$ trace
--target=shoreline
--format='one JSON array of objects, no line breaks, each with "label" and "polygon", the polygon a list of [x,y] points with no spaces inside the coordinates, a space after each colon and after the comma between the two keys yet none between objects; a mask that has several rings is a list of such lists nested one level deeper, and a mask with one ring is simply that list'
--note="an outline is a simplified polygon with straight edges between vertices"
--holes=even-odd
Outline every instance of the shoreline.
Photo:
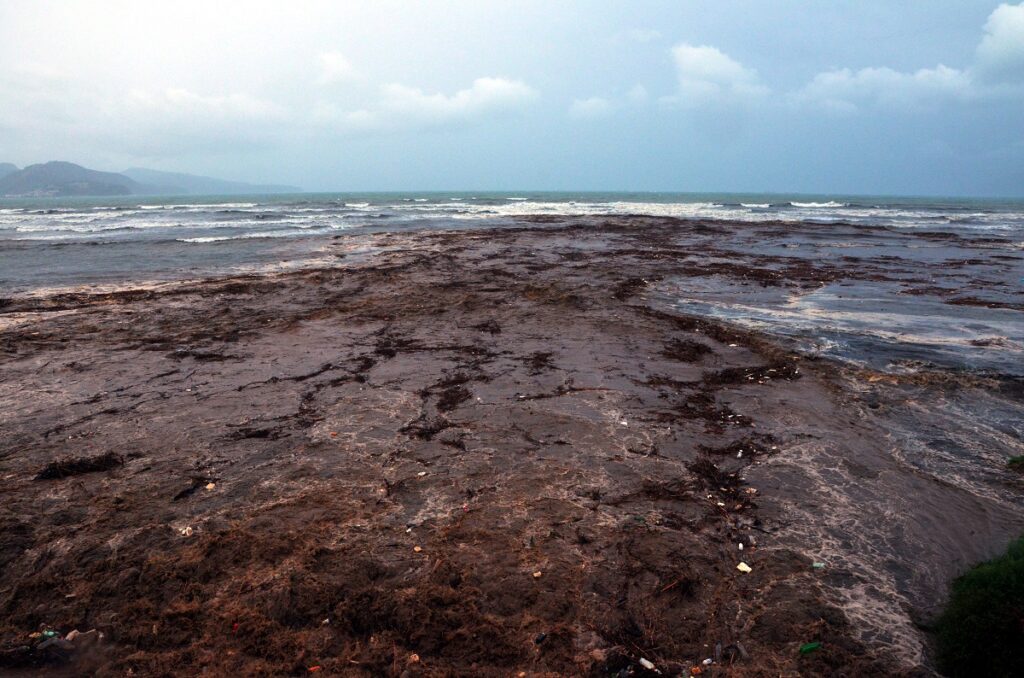
[{"label": "shoreline", "polygon": [[[169,288],[11,298],[0,309],[0,319],[18,313],[18,324],[0,325],[0,405],[7,437],[0,443],[0,469],[6,485],[0,582],[0,668],[146,675],[167,669],[232,673],[322,671],[366,675],[553,673],[597,676],[650,661],[663,671],[686,671],[712,657],[711,675],[821,674],[840,669],[908,675],[930,668],[928,640],[916,626],[934,615],[950,579],[1024,531],[1019,479],[993,462],[1021,442],[984,420],[967,450],[978,458],[927,458],[914,446],[940,435],[952,438],[982,405],[1020,414],[1024,397],[1012,384],[945,371],[890,374],[797,354],[769,335],[675,310],[663,301],[666,279],[732,281],[754,290],[815,289],[875,264],[749,255],[740,244],[774,225],[693,223],[682,242],[672,219],[594,218],[578,224],[361,235],[322,243],[329,254],[357,244],[372,252],[330,267],[175,283]],[[27,640],[43,624],[63,633],[96,629],[106,637],[87,647]],[[47,464],[71,458],[93,460],[115,458],[106,468],[36,481]],[[811,641],[823,646],[805,656],[798,647]]]}]

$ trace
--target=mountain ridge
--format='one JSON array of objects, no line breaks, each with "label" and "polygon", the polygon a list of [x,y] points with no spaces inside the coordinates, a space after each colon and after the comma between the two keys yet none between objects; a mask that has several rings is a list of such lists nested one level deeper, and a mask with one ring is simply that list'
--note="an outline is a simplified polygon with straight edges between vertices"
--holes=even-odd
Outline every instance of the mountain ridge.
[{"label": "mountain ridge", "polygon": [[253,184],[184,173],[168,172],[134,167],[124,170],[121,174],[151,188],[165,189],[157,193],[170,194],[234,194],[257,193],[289,193],[302,191],[298,187],[273,184]]},{"label": "mountain ridge", "polygon": [[0,197],[40,197],[152,195],[225,195],[302,192],[297,186],[252,184],[197,175],[167,172],[142,168],[130,168],[121,173],[97,171],[66,161],[50,161],[31,165],[21,169],[10,163],[0,163]]}]

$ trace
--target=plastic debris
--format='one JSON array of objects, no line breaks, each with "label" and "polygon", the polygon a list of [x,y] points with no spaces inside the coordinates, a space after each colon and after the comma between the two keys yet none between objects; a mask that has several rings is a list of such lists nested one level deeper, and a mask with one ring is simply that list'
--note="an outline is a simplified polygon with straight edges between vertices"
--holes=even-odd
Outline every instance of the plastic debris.
[{"label": "plastic debris", "polygon": [[806,655],[818,650],[821,646],[821,642],[809,642],[811,643],[806,643],[800,646],[799,651],[800,655]]},{"label": "plastic debris", "polygon": [[541,632],[534,639],[535,644],[539,644],[543,643],[547,636],[546,633]]},{"label": "plastic debris", "polygon": [[418,472],[417,475],[419,477],[423,477],[427,475],[427,472],[425,471],[420,471],[422,472]]},{"label": "plastic debris", "polygon": [[748,573],[752,572],[752,568],[744,562],[740,562],[737,566],[738,570],[744,573]]},{"label": "plastic debris", "polygon": [[209,482],[205,487],[206,490],[211,491],[215,489],[217,485],[213,482]]},{"label": "plastic debris", "polygon": [[702,674],[702,668],[699,666],[695,666],[690,669],[690,674],[695,676],[698,675]]},{"label": "plastic debris", "polygon": [[423,550],[421,546],[417,545],[413,547],[414,552],[419,553]]},{"label": "plastic debris", "polygon": [[825,568],[826,564],[823,562],[816,562],[812,563],[812,568],[817,569],[821,569]]},{"label": "plastic debris", "polygon": [[532,575],[535,579],[543,576],[543,573],[540,571],[534,571]]},{"label": "plastic debris", "polygon": [[411,663],[417,663],[420,661],[420,657],[418,654],[414,653],[408,657],[408,662]]},{"label": "plastic debris", "polygon": [[707,658],[702,661],[703,666],[709,666],[714,663],[712,658]]},{"label": "plastic debris", "polygon": [[308,667],[308,672],[313,673],[318,672],[322,670],[322,667],[318,665],[316,665]]},{"label": "plastic debris", "polygon": [[59,635],[58,632],[51,630],[46,630],[41,633],[42,636],[49,638],[55,637]]},{"label": "plastic debris", "polygon": [[82,646],[94,642],[101,640],[104,635],[95,629],[90,630],[85,632],[81,632],[76,629],[71,631],[65,636],[64,641],[73,642],[78,646]]},{"label": "plastic debris", "polygon": [[744,545],[741,541],[739,544],[738,542],[738,548],[741,552],[744,548]]},{"label": "plastic debris", "polygon": [[193,529],[190,525],[186,527],[179,531],[181,535],[187,537],[191,537],[193,533]]},{"label": "plastic debris", "polygon": [[639,658],[639,662],[641,666],[648,670],[655,670],[655,665],[650,661],[645,658]]}]

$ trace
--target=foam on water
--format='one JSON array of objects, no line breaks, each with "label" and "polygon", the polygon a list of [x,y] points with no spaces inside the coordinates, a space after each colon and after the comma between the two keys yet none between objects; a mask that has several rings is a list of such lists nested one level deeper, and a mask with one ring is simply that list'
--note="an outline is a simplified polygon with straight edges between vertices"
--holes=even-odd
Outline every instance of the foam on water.
[{"label": "foam on water", "polygon": [[204,251],[215,246],[218,258],[231,254],[222,243],[266,242],[270,231],[275,239],[327,237],[341,229],[392,230],[513,225],[522,218],[537,215],[549,217],[646,216],[706,221],[846,223],[900,229],[939,229],[956,233],[1022,233],[1018,241],[1024,248],[1024,201],[933,200],[916,198],[880,198],[746,194],[529,193],[445,194],[308,194],[277,196],[190,198],[35,199],[0,201],[0,258],[17,247],[15,258],[0,273],[0,284],[18,283],[23,271],[33,280],[44,278],[53,265],[49,249],[61,243],[137,249],[139,261],[155,255],[154,244],[172,241],[194,249],[196,254],[176,253],[177,258],[196,257],[205,268],[213,257]]}]

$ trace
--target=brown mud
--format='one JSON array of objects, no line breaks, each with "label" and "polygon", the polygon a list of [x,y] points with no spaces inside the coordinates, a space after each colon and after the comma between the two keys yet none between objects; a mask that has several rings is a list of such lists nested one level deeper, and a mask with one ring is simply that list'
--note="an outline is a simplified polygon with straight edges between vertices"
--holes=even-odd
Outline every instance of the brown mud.
[{"label": "brown mud", "polygon": [[[703,263],[672,240],[674,223],[652,219],[572,227],[365,236],[381,253],[325,269],[192,282],[99,294],[77,293],[7,299],[0,315],[0,674],[51,675],[644,676],[643,657],[665,675],[687,674],[709,657],[704,676],[927,674],[927,666],[899,661],[884,642],[867,642],[806,553],[774,536],[788,521],[779,510],[763,511],[765,489],[749,482],[751,468],[786,455],[793,428],[812,426],[819,436],[876,444],[858,393],[831,366],[798,357],[759,335],[656,307],[644,293],[660,276],[717,275],[765,286],[812,286],[850,274],[836,266],[768,258]],[[708,225],[693,232],[714,242],[721,227]],[[798,648],[813,640],[822,646],[804,656]],[[75,629],[96,635],[60,640]]]}]

